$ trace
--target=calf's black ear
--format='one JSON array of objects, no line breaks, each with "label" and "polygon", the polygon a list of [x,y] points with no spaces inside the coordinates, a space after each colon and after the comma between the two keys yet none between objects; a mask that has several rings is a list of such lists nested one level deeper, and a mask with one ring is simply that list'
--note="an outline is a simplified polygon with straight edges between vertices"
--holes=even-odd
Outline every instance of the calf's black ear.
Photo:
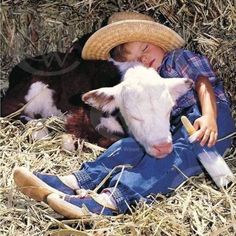
[{"label": "calf's black ear", "polygon": [[81,55],[83,47],[88,39],[93,33],[93,32],[89,33],[88,33],[82,36],[75,41],[73,43],[69,49],[69,53],[73,53],[76,54],[77,57],[81,58]]}]

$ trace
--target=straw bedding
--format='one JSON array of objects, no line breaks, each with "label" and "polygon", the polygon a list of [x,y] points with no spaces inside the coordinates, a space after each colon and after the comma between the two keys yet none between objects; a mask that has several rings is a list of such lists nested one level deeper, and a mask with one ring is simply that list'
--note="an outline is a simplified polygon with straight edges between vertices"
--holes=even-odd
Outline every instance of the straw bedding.
[{"label": "straw bedding", "polygon": [[[33,141],[31,134],[37,128],[31,123],[24,125],[20,122],[9,119],[0,119],[0,179],[1,183],[0,192],[0,235],[124,235],[236,235],[236,182],[226,190],[218,190],[209,177],[203,174],[186,180],[171,196],[155,196],[151,205],[141,203],[133,210],[133,214],[116,217],[106,217],[98,216],[92,219],[66,220],[55,213],[43,203],[38,203],[24,196],[15,188],[12,178],[12,169],[17,165],[27,166],[32,170],[43,171],[52,173],[67,174],[79,168],[82,162],[95,159],[103,150],[96,145],[92,145],[81,140],[77,151],[72,153],[63,151],[60,146],[61,138],[64,128],[62,119],[53,117],[42,121],[45,126],[51,129],[51,135],[40,141]],[[132,10],[146,13],[167,24],[184,37],[187,43],[186,48],[206,54],[211,62],[218,76],[224,83],[226,90],[235,105],[236,100],[235,77],[235,66],[236,62],[235,51],[236,47],[235,38],[235,19],[236,11],[233,1],[227,0],[202,0],[192,1],[180,0],[112,1],[99,1],[95,0],[79,1],[68,0],[64,1],[47,1],[20,0],[16,1],[3,1],[1,7],[2,26],[0,31],[1,43],[1,77],[0,84],[3,94],[8,85],[7,77],[11,67],[27,55],[36,55],[55,50],[66,51],[73,40],[85,33],[98,29],[112,12],[123,10]],[[227,154],[226,161],[236,174],[236,151],[233,145]],[[233,105],[233,114],[235,118],[235,106]]]}]

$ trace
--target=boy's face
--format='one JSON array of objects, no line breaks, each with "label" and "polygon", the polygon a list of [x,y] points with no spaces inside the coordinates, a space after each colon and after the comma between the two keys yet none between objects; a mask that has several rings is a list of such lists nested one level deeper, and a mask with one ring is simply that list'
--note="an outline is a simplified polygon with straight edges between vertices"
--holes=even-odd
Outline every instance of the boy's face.
[{"label": "boy's face", "polygon": [[149,67],[151,67],[157,70],[157,69],[161,64],[162,61],[164,57],[165,51],[161,48],[152,44],[143,42],[132,42],[128,43],[125,43],[124,47],[125,51],[125,57],[127,61],[137,61],[141,62],[144,66]]}]

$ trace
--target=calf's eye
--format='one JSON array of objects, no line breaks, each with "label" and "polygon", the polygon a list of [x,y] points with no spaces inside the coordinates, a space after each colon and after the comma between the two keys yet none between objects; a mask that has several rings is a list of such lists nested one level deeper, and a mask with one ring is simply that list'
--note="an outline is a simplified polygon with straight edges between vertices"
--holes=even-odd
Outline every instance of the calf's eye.
[{"label": "calf's eye", "polygon": [[144,120],[131,115],[130,115],[132,119],[140,122],[143,122]]}]

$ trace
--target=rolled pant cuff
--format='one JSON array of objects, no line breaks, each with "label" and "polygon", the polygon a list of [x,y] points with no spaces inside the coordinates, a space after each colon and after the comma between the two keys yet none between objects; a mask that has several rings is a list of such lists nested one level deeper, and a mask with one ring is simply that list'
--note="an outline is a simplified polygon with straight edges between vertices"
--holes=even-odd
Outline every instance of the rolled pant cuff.
[{"label": "rolled pant cuff", "polygon": [[118,211],[119,214],[123,214],[126,213],[129,208],[130,204],[130,200],[125,196],[132,196],[133,193],[127,188],[123,186],[120,186],[115,188],[115,189],[116,190],[112,189],[112,196],[114,199],[117,205]]},{"label": "rolled pant cuff", "polygon": [[92,180],[92,178],[88,175],[90,174],[87,174],[85,170],[79,170],[81,171],[73,172],[73,174],[76,178],[78,182],[78,184],[80,187],[80,188],[93,190],[96,187]]}]

